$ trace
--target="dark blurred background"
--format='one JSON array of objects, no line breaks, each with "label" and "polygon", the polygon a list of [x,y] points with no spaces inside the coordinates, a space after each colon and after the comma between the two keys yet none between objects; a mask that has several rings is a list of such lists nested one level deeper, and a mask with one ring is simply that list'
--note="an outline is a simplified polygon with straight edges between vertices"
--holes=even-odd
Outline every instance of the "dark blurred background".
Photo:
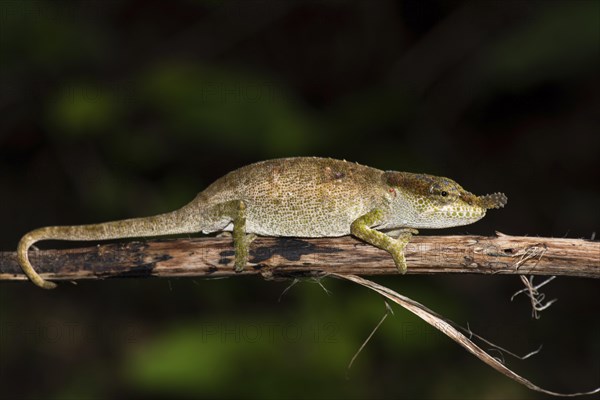
[{"label": "dark blurred background", "polygon": [[[509,205],[471,226],[422,234],[495,234],[591,238],[600,230],[600,128],[600,1],[342,1],[332,0],[298,1],[0,1],[0,249],[13,251],[24,232],[45,225],[89,223],[164,212],[180,207],[222,174],[253,161],[286,156],[311,155],[343,158],[380,168],[430,173],[451,177],[476,194],[505,191]],[[267,282],[256,278],[217,280],[183,279],[116,280],[64,283],[55,291],[44,291],[27,283],[0,283],[0,397],[5,398],[208,397],[281,398],[543,399],[484,365],[441,334],[399,308],[385,322],[348,372],[345,367],[385,311],[383,300],[364,288],[329,279],[320,282],[332,292],[329,296],[314,282],[299,282],[277,301],[289,282]],[[521,355],[543,345],[542,353],[526,361],[507,359],[508,365],[543,387],[563,392],[588,390],[600,385],[600,334],[598,281],[563,277],[542,288],[548,299],[560,299],[536,321],[526,297],[509,298],[523,286],[517,276],[436,276],[379,277],[375,279]],[[40,244],[41,248],[76,245],[53,242]]]}]

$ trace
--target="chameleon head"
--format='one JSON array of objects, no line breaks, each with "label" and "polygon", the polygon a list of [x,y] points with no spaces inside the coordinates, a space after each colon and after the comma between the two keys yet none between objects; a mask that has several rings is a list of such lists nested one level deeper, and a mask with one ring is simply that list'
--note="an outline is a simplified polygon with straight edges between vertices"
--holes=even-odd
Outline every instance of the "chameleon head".
[{"label": "chameleon head", "polygon": [[508,198],[502,193],[497,193],[481,196],[477,196],[463,189],[459,184],[448,178],[422,174],[416,174],[400,172],[385,172],[386,183],[394,189],[397,200],[392,199],[391,211],[402,216],[402,220],[395,221],[398,225],[411,228],[442,228],[466,225],[475,222],[484,217],[488,209],[504,207]]}]

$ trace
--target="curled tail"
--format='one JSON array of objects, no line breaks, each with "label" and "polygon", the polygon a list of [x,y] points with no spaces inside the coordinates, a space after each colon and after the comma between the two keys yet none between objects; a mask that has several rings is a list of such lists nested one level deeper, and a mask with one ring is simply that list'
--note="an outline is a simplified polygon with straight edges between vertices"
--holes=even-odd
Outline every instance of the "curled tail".
[{"label": "curled tail", "polygon": [[44,280],[33,268],[28,257],[28,250],[35,242],[49,238],[46,234],[47,228],[41,228],[30,232],[23,236],[18,244],[17,253],[17,259],[23,271],[32,282],[33,283],[38,286],[45,289],[52,289],[56,287],[56,284],[52,282]]},{"label": "curled tail", "polygon": [[97,224],[73,226],[61,226],[45,227],[34,230],[24,235],[18,244],[17,259],[23,271],[34,284],[45,289],[54,289],[57,284],[45,280],[35,271],[28,258],[28,250],[35,243],[42,240],[58,240],[91,241],[137,237],[147,237],[196,232],[200,230],[196,222],[191,204],[175,211],[151,217],[130,219]]}]

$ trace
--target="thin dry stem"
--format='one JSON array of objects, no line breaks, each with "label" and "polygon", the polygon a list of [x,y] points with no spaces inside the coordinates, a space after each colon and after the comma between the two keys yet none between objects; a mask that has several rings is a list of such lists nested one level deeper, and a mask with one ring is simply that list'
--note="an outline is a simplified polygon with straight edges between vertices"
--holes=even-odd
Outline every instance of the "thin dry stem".
[{"label": "thin dry stem", "polygon": [[595,394],[600,392],[600,387],[587,392],[567,393],[560,393],[547,390],[536,385],[517,374],[507,367],[500,361],[483,350],[456,328],[454,323],[444,318],[421,304],[386,287],[357,276],[336,274],[330,274],[339,278],[351,281],[368,288],[378,293],[413,313],[455,341],[468,351],[493,368],[508,377],[532,390],[554,396],[565,397],[571,397]]}]

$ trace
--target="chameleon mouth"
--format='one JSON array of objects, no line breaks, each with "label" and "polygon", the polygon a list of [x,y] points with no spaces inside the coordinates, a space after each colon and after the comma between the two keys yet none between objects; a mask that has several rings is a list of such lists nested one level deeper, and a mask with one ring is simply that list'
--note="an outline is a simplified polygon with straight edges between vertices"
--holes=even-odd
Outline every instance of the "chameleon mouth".
[{"label": "chameleon mouth", "polygon": [[487,209],[500,208],[504,207],[507,203],[507,198],[505,194],[500,192],[496,193],[490,194],[483,196],[478,196],[478,202],[481,207]]}]

